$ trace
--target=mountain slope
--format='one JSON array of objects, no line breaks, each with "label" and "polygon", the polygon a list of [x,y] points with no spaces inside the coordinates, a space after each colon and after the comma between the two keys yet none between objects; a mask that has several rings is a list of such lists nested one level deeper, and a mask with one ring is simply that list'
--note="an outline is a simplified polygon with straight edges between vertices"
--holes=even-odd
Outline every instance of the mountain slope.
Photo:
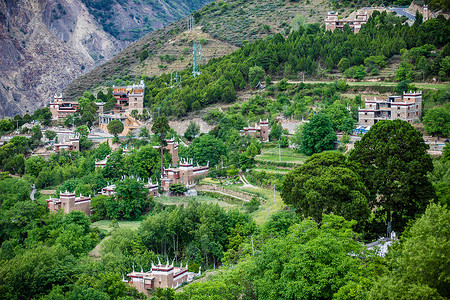
[{"label": "mountain slope", "polygon": [[[204,32],[208,34],[208,39],[212,40],[212,44],[221,41],[221,46],[226,44],[240,46],[247,41],[254,41],[269,35],[290,30],[294,19],[298,15],[303,16],[303,20],[308,23],[322,22],[331,6],[328,1],[316,0],[299,2],[285,1],[253,0],[246,1],[236,0],[212,2],[193,14],[196,22],[195,26],[199,27]],[[168,46],[177,39],[179,34],[187,30],[187,19],[185,18],[164,28],[150,33],[117,54],[113,59],[71,82],[64,90],[64,96],[70,99],[74,99],[93,87],[126,75],[137,76],[145,75],[150,76],[159,75],[162,71],[169,72],[180,69],[176,67],[171,68],[171,64],[157,59],[160,55],[165,55],[161,49],[168,49],[170,54],[178,58],[190,59],[193,55],[187,56],[181,52],[187,47],[190,54],[192,51],[192,39],[188,38],[182,48],[175,49]],[[141,51],[148,51],[149,57],[142,62],[140,56]],[[232,53],[232,45],[229,51],[222,54]],[[167,69],[162,69],[158,66],[167,66]]]},{"label": "mountain slope", "polygon": [[0,117],[27,113],[48,104],[53,95],[60,92],[66,84],[87,71],[111,58],[116,53],[143,35],[154,29],[161,28],[209,2],[211,0],[198,0],[184,1],[180,4],[175,0],[145,0],[139,1],[111,0],[49,0],[45,1],[25,0],[0,0]]}]

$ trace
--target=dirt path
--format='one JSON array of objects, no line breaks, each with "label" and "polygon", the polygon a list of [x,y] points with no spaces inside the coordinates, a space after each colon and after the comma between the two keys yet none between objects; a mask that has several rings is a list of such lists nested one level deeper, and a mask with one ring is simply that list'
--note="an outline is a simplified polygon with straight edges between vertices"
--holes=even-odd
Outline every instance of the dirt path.
[{"label": "dirt path", "polygon": [[240,188],[252,188],[257,189],[259,188],[254,186],[248,182],[244,175],[240,175],[240,180],[244,183],[243,186],[239,187]]},{"label": "dirt path", "polygon": [[100,260],[101,258],[100,249],[103,242],[111,238],[111,236],[109,236],[105,238],[89,253],[89,257],[90,256],[94,257],[95,260]]}]

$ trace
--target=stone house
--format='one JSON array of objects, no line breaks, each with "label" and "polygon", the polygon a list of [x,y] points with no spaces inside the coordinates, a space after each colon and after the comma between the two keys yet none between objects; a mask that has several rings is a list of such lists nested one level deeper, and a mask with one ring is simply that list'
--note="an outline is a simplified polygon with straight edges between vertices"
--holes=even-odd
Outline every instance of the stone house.
[{"label": "stone house", "polygon": [[361,12],[357,11],[356,18],[352,19],[343,19],[339,20],[339,17],[338,12],[330,11],[327,16],[326,20],[325,21],[326,26],[326,30],[335,31],[333,30],[338,29],[343,30],[344,24],[348,24],[350,28],[354,33],[358,33],[360,30],[362,25],[367,23],[367,19],[368,19],[366,11]]},{"label": "stone house", "polygon": [[175,288],[179,286],[184,282],[190,282],[194,276],[188,272],[188,266],[184,267],[183,266],[177,267],[168,263],[164,265],[160,263],[157,265],[152,264],[151,270],[145,273],[141,268],[141,272],[134,271],[127,274],[129,281],[124,281],[133,286],[141,293],[143,293],[148,296],[150,295],[150,291],[155,290],[158,288]]},{"label": "stone house", "polygon": [[175,168],[168,168],[164,169],[163,173],[160,180],[161,182],[161,189],[165,191],[169,190],[171,184],[175,184],[180,183],[184,186],[188,188],[193,187],[197,178],[201,178],[206,177],[209,171],[209,161],[206,166],[199,166],[198,164],[194,167],[192,159],[181,159],[179,167]]},{"label": "stone house", "polygon": [[143,110],[143,104],[145,88],[145,84],[143,80],[141,80],[140,84],[135,84],[127,86],[113,86],[113,95],[116,100],[116,103],[113,109],[114,113],[115,114],[134,111],[132,110],[137,110],[140,115]]},{"label": "stone house", "polygon": [[264,121],[260,120],[259,124],[255,124],[253,128],[252,126],[245,127],[240,131],[241,135],[246,135],[260,139],[263,142],[268,142],[269,140],[269,132],[270,134],[269,125],[269,121],[267,120]]},{"label": "stone house", "polygon": [[47,201],[50,212],[55,212],[63,208],[65,214],[69,213],[72,211],[83,211],[86,215],[91,216],[91,196],[84,196],[80,195],[80,197],[76,197],[74,192],[70,192],[66,191],[66,192],[60,194],[59,198],[53,198],[51,197],[45,201]]},{"label": "stone house", "polygon": [[388,96],[387,98],[377,99],[377,96],[373,99],[365,99],[365,107],[358,109],[358,114],[359,118],[358,125],[365,126],[372,126],[377,122],[383,120],[393,120],[398,119],[406,121],[409,123],[420,120],[422,112],[422,92],[412,92],[407,93],[404,92],[402,96],[394,95],[396,96]]}]

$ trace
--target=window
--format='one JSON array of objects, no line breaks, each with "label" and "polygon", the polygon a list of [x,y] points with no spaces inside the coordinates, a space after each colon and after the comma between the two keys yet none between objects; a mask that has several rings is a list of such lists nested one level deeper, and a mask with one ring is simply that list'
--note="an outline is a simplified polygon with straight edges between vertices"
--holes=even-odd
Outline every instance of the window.
[{"label": "window", "polygon": [[367,123],[367,120],[365,120],[365,123]]},{"label": "window", "polygon": [[367,115],[367,112],[364,114]]},{"label": "window", "polygon": [[400,114],[398,112],[397,117],[400,117]]}]

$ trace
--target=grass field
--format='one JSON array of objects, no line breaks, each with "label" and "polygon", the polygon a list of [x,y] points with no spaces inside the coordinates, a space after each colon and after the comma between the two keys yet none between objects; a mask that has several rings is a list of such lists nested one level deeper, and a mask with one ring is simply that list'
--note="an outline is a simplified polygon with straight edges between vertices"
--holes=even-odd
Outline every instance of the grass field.
[{"label": "grass field", "polygon": [[270,168],[266,168],[262,166],[260,167],[252,169],[259,172],[262,171],[264,171],[270,173],[286,174],[291,170],[289,169],[282,169]]},{"label": "grass field", "polygon": [[284,205],[285,205],[282,200],[279,192],[277,190],[275,193],[275,202],[274,199],[274,194],[273,189],[259,188],[246,188],[245,191],[252,192],[256,192],[260,194],[263,194],[265,199],[266,199],[264,204],[260,206],[260,208],[251,214],[255,222],[259,225],[263,225],[269,218],[274,212],[281,210]]},{"label": "grass field", "polygon": [[[99,228],[99,230],[105,233],[110,233],[113,229],[111,226],[111,220],[100,220],[102,221],[98,221],[91,224],[91,228]],[[137,229],[139,228],[141,221],[117,221],[118,224],[120,228]]]},{"label": "grass field", "polygon": [[163,196],[155,198],[155,201],[167,205],[186,205],[191,201],[199,202],[204,203],[210,203],[217,204],[225,209],[229,209],[237,207],[239,207],[235,204],[231,203],[214,198],[206,196],[186,197],[170,197]]},{"label": "grass field", "polygon": [[282,148],[280,149],[276,147],[274,148],[264,149],[261,154],[257,155],[255,158],[256,161],[264,161],[281,162],[285,162],[301,164],[308,158],[306,155],[299,153],[295,152],[291,149],[287,148]]}]

